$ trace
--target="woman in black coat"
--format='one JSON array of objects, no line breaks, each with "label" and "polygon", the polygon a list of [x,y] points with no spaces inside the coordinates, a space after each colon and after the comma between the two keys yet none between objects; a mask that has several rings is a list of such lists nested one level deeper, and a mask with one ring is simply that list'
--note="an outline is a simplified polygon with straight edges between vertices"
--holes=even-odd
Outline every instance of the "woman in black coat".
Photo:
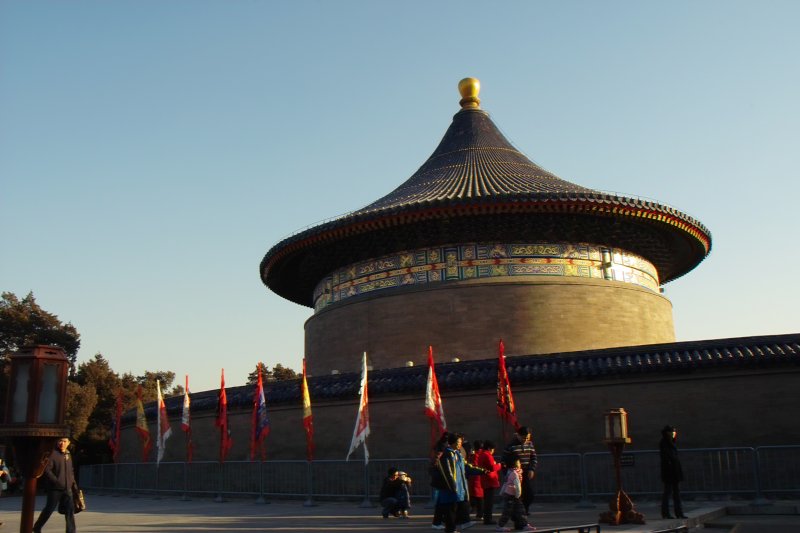
[{"label": "woman in black coat", "polygon": [[662,438],[659,446],[660,452],[661,476],[664,487],[662,498],[662,509],[661,507],[662,518],[673,518],[669,513],[669,500],[670,494],[672,495],[675,514],[678,518],[686,518],[682,510],[679,488],[679,484],[683,479],[683,475],[677,448],[675,442],[677,438],[677,432],[674,427],[667,425],[661,430]]}]

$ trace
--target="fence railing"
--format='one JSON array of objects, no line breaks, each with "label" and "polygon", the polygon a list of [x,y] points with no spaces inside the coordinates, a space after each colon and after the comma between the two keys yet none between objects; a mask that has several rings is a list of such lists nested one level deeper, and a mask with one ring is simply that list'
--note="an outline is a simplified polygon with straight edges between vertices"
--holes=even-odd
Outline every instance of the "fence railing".
[{"label": "fence railing", "polygon": [[[88,465],[80,467],[80,481],[83,488],[97,491],[135,494],[212,495],[221,498],[227,495],[304,499],[311,504],[314,498],[333,499],[376,499],[388,467],[395,466],[407,472],[413,479],[412,498],[431,499],[431,489],[428,482],[428,459],[378,459],[365,465],[360,461],[323,460],[317,461],[265,461],[192,462],[132,463]],[[681,449],[680,454],[684,477],[681,487],[682,494],[698,496],[735,495],[760,499],[800,493],[800,445],[793,446]],[[571,499],[585,501],[612,495],[616,490],[612,459],[608,452],[540,454],[535,486],[538,497],[549,499]],[[661,494],[659,450],[627,451],[623,458],[622,481],[625,491],[631,495],[652,496]]]}]

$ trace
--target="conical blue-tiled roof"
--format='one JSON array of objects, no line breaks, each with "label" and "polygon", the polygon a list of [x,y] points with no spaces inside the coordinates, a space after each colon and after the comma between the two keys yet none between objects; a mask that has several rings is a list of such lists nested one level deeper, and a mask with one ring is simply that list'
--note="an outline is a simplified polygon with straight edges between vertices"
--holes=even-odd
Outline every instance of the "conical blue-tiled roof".
[{"label": "conical blue-tiled roof", "polygon": [[288,237],[270,249],[260,264],[261,280],[277,294],[302,305],[313,306],[313,288],[323,277],[336,269],[363,260],[411,249],[464,242],[586,242],[625,249],[643,256],[655,266],[663,283],[672,280],[693,269],[711,250],[711,234],[699,221],[668,206],[644,200],[604,193],[571,183],[541,168],[510,144],[484,110],[468,106],[458,112],[435,151],[409,179],[387,195],[356,211]]}]

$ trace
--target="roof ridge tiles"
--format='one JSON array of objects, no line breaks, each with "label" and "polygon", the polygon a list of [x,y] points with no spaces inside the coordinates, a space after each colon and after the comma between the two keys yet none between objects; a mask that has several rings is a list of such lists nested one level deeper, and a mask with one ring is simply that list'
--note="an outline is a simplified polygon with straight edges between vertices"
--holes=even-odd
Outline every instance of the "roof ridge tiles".
[{"label": "roof ridge tiles", "polygon": [[[644,346],[539,355],[506,355],[506,365],[513,388],[551,381],[555,382],[596,378],[600,375],[610,377],[645,372],[682,372],[696,368],[756,366],[761,368],[786,364],[800,365],[800,333],[697,341],[688,341],[657,345],[658,350],[649,350]],[[457,362],[437,363],[436,371],[443,393],[496,387],[497,358]],[[369,375],[370,396],[374,398],[389,394],[424,393],[427,373],[427,365],[373,370]],[[360,377],[358,372],[324,376],[309,376],[308,381],[313,406],[315,400],[357,400]],[[267,405],[301,401],[299,379],[265,383]],[[226,387],[230,407],[251,408],[253,385],[244,385],[236,387]],[[192,410],[216,410],[217,390],[192,393]],[[183,397],[178,395],[165,399],[168,412],[175,416],[181,412]],[[145,412],[155,416],[155,402],[150,402]],[[135,413],[132,409],[126,415],[127,422],[135,419]]]}]

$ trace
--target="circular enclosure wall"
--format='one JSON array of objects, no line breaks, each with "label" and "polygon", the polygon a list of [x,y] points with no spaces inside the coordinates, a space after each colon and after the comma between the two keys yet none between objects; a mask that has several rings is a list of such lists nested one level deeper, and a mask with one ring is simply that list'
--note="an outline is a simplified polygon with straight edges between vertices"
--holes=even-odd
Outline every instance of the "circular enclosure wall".
[{"label": "circular enclosure wall", "polygon": [[388,289],[331,304],[318,311],[305,323],[305,340],[308,371],[316,375],[359,371],[362,352],[366,351],[372,368],[389,368],[403,366],[410,360],[415,364],[425,364],[428,345],[432,345],[436,361],[487,359],[496,353],[498,339],[504,339],[507,355],[527,355],[675,342],[671,302],[661,294],[630,283],[601,279],[539,276],[528,278],[495,278],[487,282],[480,279]]}]

